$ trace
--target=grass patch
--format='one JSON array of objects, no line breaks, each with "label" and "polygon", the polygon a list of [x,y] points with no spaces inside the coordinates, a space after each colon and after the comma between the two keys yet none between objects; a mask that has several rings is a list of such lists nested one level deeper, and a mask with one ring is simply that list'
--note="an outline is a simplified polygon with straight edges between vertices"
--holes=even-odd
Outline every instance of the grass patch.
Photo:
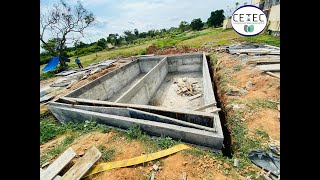
[{"label": "grass patch", "polygon": [[46,72],[40,73],[40,81],[43,80],[48,79],[54,77],[55,77],[56,71],[50,71]]},{"label": "grass patch", "polygon": [[[204,35],[208,34],[210,32],[203,31],[199,31],[201,32],[184,33],[178,34],[179,35],[174,35],[170,37],[165,37],[167,38],[160,39],[157,41],[152,44],[159,48],[163,48],[172,46],[176,45],[180,42],[190,39],[191,39]],[[199,46],[202,44],[193,44],[193,46]]]},{"label": "grass patch", "polygon": [[242,65],[241,64],[237,64],[233,66],[233,70],[237,72],[241,70],[242,69]]},{"label": "grass patch", "polygon": [[130,127],[127,132],[119,132],[118,130],[118,137],[123,136],[124,136],[129,140],[138,140],[142,142],[145,146],[147,146],[150,151],[149,153],[159,150],[167,149],[181,143],[181,142],[173,140],[172,138],[164,136],[158,137],[151,137],[140,130],[139,126],[135,126],[137,127]]},{"label": "grass patch", "polygon": [[41,165],[47,162],[56,157],[66,150],[71,143],[75,140],[76,135],[74,134],[72,135],[70,135],[64,138],[64,140],[57,145],[57,146],[45,153],[40,156],[40,165]]},{"label": "grass patch", "polygon": [[269,138],[269,136],[267,132],[261,129],[256,129],[256,134],[260,136],[261,138],[266,139],[268,140]]},{"label": "grass patch", "polygon": [[86,121],[81,123],[76,123],[70,122],[66,124],[62,124],[55,121],[54,118],[49,118],[51,119],[47,119],[40,122],[40,144],[44,144],[46,142],[53,139],[59,135],[66,134],[64,133],[70,132],[74,132],[79,133],[79,135],[90,132],[95,131],[104,132],[104,133],[109,131],[110,129],[104,125],[103,124],[99,124],[95,122],[90,121]]},{"label": "grass patch", "polygon": [[257,36],[245,37],[241,37],[240,39],[244,41],[255,43],[263,43],[275,46],[280,47],[280,37],[278,37],[270,35],[265,34],[261,34]]},{"label": "grass patch", "polygon": [[255,100],[250,100],[252,101],[246,104],[250,107],[252,108],[250,109],[266,108],[273,109],[277,109],[277,102],[273,102],[269,100],[265,99],[253,99]]},{"label": "grass patch", "polygon": [[114,158],[115,152],[115,148],[112,147],[112,148],[107,149],[103,146],[102,145],[98,147],[99,151],[103,154],[102,155],[99,160],[100,161],[104,162],[113,160]]}]

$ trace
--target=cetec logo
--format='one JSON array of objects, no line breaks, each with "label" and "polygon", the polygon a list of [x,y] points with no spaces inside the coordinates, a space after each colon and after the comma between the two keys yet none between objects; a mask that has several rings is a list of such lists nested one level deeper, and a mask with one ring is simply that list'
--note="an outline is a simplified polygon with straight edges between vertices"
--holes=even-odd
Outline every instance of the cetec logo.
[{"label": "cetec logo", "polygon": [[239,34],[245,36],[253,36],[257,35],[263,31],[266,26],[267,22],[267,20],[266,16],[263,11],[261,11],[258,7],[251,5],[246,5],[239,7],[232,15],[231,20],[231,24],[234,30]]}]

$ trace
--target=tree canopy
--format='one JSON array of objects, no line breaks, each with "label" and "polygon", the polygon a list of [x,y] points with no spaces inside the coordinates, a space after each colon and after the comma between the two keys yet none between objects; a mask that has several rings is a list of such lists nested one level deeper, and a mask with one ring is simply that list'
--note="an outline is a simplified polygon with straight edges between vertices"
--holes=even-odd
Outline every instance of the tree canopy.
[{"label": "tree canopy", "polygon": [[197,31],[201,30],[204,25],[204,24],[201,20],[200,18],[196,19],[193,19],[191,23],[190,24],[191,29],[193,30],[197,30]]},{"label": "tree canopy", "polygon": [[209,27],[215,26],[213,27],[218,27],[222,26],[222,24],[225,18],[224,14],[224,10],[220,9],[222,10],[218,10],[211,12],[211,16],[208,18],[207,23]]},{"label": "tree canopy", "polygon": [[53,55],[57,55],[61,56],[65,55],[66,45],[68,42],[73,43],[80,38],[73,37],[77,34],[81,34],[84,38],[84,30],[88,27],[94,22],[95,18],[93,14],[83,7],[82,3],[78,0],[77,3],[74,7],[69,6],[64,0],[60,0],[59,4],[54,4],[52,7],[45,11],[40,11],[40,40],[42,44],[42,48],[48,51]]}]

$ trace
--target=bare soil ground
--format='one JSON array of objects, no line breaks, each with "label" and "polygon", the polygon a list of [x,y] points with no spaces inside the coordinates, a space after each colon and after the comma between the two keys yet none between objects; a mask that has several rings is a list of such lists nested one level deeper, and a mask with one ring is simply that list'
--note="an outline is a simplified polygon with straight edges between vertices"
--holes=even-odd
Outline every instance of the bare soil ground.
[{"label": "bare soil ground", "polygon": [[[220,61],[218,71],[218,75],[222,76],[226,76],[226,71],[230,78],[231,82],[225,84],[227,88],[242,88],[248,90],[248,94],[240,96],[229,96],[224,92],[220,91],[220,95],[223,102],[226,106],[235,100],[243,102],[249,102],[258,99],[270,100],[276,102],[278,102],[280,98],[280,79],[270,76],[257,68],[248,65],[242,64],[239,71],[235,71],[234,67],[241,65],[241,60],[232,60],[236,55],[231,55],[227,53],[218,54],[218,61]],[[258,108],[252,113],[246,112],[244,117],[245,121],[244,123],[248,126],[249,131],[254,132],[258,129],[261,129],[267,132],[272,139],[280,140],[280,111],[276,109],[264,108]],[[249,80],[254,85],[251,87],[246,87],[246,84]]]}]

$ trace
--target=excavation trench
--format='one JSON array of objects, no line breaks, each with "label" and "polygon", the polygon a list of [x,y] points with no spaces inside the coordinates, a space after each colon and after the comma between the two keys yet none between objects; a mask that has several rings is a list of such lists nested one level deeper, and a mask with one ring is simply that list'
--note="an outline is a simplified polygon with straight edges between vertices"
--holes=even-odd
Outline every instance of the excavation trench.
[{"label": "excavation trench", "polygon": [[218,91],[219,79],[217,74],[218,73],[214,71],[215,68],[213,67],[217,64],[214,64],[211,60],[209,56],[206,56],[207,62],[208,62],[210,77],[214,85],[214,89],[215,98],[217,103],[217,107],[222,109],[219,112],[219,116],[223,133],[224,137],[223,143],[223,147],[221,150],[224,156],[226,156],[230,158],[232,158],[233,153],[231,144],[232,144],[231,136],[230,131],[227,125],[227,121],[225,107],[224,103],[221,99],[221,97]]}]

